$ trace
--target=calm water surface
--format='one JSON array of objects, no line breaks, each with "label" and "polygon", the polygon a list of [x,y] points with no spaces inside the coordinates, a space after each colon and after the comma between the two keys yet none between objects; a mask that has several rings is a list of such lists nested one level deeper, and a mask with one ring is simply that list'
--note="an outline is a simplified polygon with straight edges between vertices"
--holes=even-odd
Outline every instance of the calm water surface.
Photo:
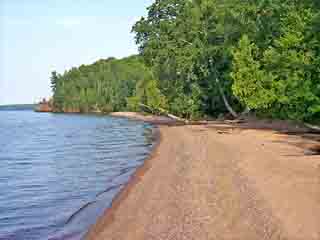
[{"label": "calm water surface", "polygon": [[142,164],[152,147],[151,135],[152,127],[147,124],[124,119],[101,116],[35,113],[31,111],[0,111],[0,239],[28,240],[61,239],[81,239],[88,228],[103,212],[110,204],[115,195],[128,180],[136,168]]}]

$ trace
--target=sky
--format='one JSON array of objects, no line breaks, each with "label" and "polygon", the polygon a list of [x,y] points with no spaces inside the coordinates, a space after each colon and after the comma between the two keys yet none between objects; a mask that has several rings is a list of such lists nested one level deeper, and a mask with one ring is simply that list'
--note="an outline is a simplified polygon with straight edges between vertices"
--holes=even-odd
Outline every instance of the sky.
[{"label": "sky", "polygon": [[120,58],[137,53],[137,48],[134,41],[134,36],[131,32],[131,27],[142,16],[146,15],[146,7],[152,4],[153,0],[26,0],[0,0],[0,104],[10,104],[33,103],[38,101],[42,98],[51,96],[50,83],[50,73],[55,70],[61,73],[74,66],[92,63],[101,58],[115,57]]}]

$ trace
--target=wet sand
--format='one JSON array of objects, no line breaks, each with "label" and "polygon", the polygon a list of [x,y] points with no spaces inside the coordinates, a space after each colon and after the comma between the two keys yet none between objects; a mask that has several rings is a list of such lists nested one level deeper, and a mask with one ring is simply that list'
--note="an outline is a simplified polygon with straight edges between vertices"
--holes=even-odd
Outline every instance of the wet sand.
[{"label": "wet sand", "polygon": [[306,155],[307,149],[318,143],[293,135],[280,134],[274,131],[236,127],[212,122],[206,125],[192,126],[159,126],[160,140],[153,153],[143,166],[139,168],[129,183],[113,202],[112,206],[91,229],[85,239],[127,240],[154,239],[237,240],[286,239],[291,240],[320,240],[320,155]]}]

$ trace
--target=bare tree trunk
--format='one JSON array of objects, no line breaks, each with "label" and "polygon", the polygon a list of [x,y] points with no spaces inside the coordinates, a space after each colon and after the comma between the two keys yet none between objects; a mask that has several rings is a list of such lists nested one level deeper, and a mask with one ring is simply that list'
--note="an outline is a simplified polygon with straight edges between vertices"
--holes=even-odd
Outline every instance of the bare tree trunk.
[{"label": "bare tree trunk", "polygon": [[247,106],[245,110],[241,113],[241,115],[245,115],[249,113],[251,110],[251,109]]},{"label": "bare tree trunk", "polygon": [[152,113],[156,112],[153,110],[156,110],[162,115],[172,119],[176,121],[182,122],[186,124],[190,123],[189,122],[189,120],[182,118],[179,117],[169,113],[164,109],[160,108],[155,109],[147,105],[140,103],[139,106],[143,108],[147,109]]},{"label": "bare tree trunk", "polygon": [[223,101],[227,109],[234,118],[237,118],[238,116],[238,115],[233,109],[229,103],[226,97],[222,88],[218,79],[219,78],[216,78],[216,82],[218,86],[220,94],[221,94]]},{"label": "bare tree trunk", "polygon": [[309,129],[314,132],[319,133],[320,133],[320,127],[318,126],[307,123],[303,124]]}]

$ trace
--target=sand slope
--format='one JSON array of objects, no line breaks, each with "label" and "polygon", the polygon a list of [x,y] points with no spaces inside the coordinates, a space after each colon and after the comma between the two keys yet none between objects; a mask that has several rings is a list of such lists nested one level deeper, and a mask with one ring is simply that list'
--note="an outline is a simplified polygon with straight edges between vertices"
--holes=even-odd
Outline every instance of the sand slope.
[{"label": "sand slope", "polygon": [[320,156],[304,156],[301,149],[287,142],[296,140],[267,131],[249,130],[218,131],[214,126],[200,126],[160,127],[161,137],[161,142],[151,158],[138,171],[130,183],[114,202],[112,209],[108,210],[88,234],[87,239],[123,240],[150,239],[193,239],[198,240],[211,239],[223,240],[278,239],[307,240],[320,239]]}]

